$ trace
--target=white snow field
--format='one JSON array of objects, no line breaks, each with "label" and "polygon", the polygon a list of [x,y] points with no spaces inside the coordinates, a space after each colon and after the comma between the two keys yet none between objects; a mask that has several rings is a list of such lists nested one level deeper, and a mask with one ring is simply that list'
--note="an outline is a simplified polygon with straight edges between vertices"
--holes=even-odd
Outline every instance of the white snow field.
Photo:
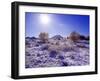
[{"label": "white snow field", "polygon": [[89,40],[79,40],[76,42],[71,41],[70,39],[66,39],[60,36],[61,35],[57,35],[53,37],[48,39],[48,42],[40,42],[42,41],[38,38],[32,37],[26,37],[25,42],[26,40],[25,53],[25,68],[33,68],[48,67],[62,67],[67,66],[65,67],[74,66],[82,66],[89,65]]}]

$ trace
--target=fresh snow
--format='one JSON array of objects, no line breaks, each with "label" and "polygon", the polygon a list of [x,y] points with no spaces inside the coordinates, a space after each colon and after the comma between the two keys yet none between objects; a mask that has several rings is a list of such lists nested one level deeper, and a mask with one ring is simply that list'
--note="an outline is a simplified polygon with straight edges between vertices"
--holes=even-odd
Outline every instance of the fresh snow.
[{"label": "fresh snow", "polygon": [[[89,40],[80,40],[76,42],[71,41],[70,39],[66,39],[61,37],[62,38],[58,38],[61,36],[59,36],[54,37],[50,38],[49,37],[48,42],[44,43],[43,44],[39,38],[33,38],[35,37],[31,38],[28,37],[24,40],[26,41],[25,52],[25,68],[32,68],[47,67],[61,67],[68,66],[66,67],[71,66],[82,66],[89,65]],[[57,39],[55,38],[57,37]]]}]

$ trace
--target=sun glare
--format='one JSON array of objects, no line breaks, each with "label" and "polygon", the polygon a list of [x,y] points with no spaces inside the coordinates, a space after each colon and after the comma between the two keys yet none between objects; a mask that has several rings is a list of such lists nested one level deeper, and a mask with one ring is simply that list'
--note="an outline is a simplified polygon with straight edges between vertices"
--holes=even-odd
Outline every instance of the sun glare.
[{"label": "sun glare", "polygon": [[41,14],[40,16],[40,20],[42,24],[47,25],[45,24],[49,24],[50,21],[50,17],[46,14]]}]

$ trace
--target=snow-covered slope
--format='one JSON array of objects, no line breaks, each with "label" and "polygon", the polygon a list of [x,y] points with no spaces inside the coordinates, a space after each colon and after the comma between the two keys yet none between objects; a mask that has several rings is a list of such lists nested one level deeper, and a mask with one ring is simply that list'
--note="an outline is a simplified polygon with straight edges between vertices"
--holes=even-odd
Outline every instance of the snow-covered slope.
[{"label": "snow-covered slope", "polygon": [[25,57],[25,67],[28,68],[46,67],[57,67],[68,66],[66,67],[71,66],[78,66],[89,65],[89,41],[87,40],[80,40],[76,42],[74,42],[69,39],[65,39],[62,37],[58,35],[53,37],[47,40],[49,41],[45,43],[41,42],[42,41],[38,38],[32,37],[34,38],[28,38],[27,36],[26,40],[26,44]]}]

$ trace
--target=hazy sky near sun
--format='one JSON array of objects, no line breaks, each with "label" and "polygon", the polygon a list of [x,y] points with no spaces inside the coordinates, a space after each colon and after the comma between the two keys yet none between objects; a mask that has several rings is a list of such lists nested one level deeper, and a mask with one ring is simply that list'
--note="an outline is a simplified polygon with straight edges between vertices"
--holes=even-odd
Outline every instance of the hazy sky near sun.
[{"label": "hazy sky near sun", "polygon": [[79,33],[87,36],[88,34],[89,36],[89,16],[87,15],[79,15],[63,14],[54,14],[40,13],[26,12],[25,15],[25,35],[26,37],[30,37],[35,36],[33,37],[38,37],[39,33],[42,32],[48,32],[50,37],[54,36],[55,35],[60,35],[64,37],[64,36],[68,36],[72,31],[75,31]]}]

